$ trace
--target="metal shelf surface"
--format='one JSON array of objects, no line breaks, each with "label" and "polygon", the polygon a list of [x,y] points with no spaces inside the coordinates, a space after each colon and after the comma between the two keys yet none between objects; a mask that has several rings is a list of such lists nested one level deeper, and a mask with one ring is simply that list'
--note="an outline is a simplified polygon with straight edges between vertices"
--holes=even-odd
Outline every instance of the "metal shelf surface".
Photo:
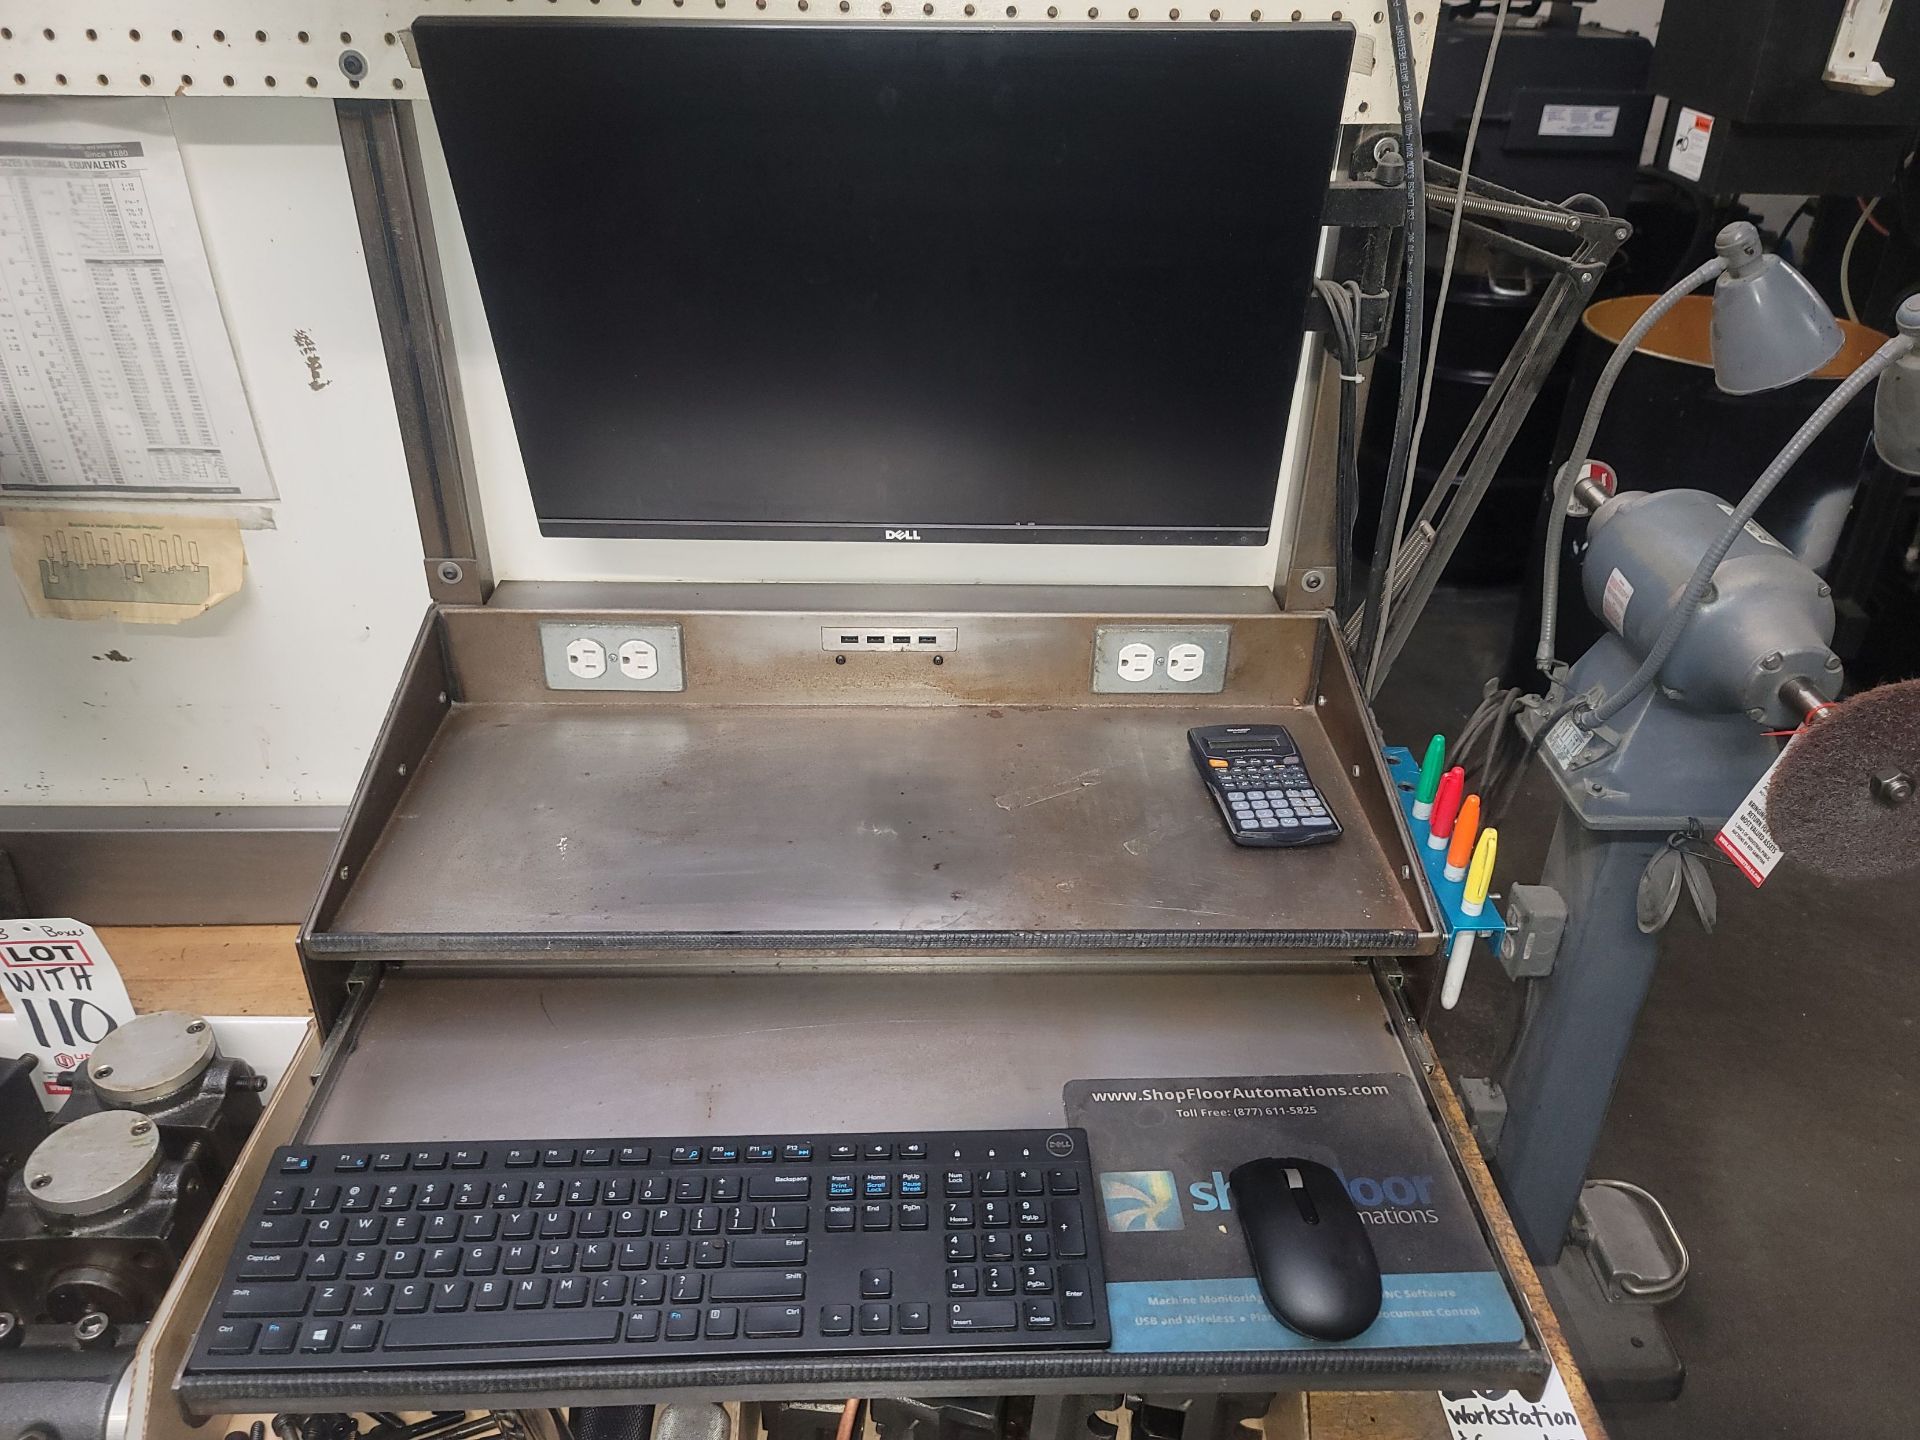
[{"label": "metal shelf surface", "polygon": [[[438,608],[428,615],[301,944],[310,967],[344,960],[693,968],[724,954],[730,966],[958,966],[1135,955],[1191,966],[1203,952],[1237,951],[1252,965],[1370,953],[1423,957],[1437,945],[1438,926],[1353,676],[1323,616],[1255,611],[1230,591],[1193,591],[1156,614],[1137,591],[1101,594],[1111,609],[1090,611],[1065,592],[892,587],[893,623],[950,629],[961,640],[944,654],[834,655],[821,647],[822,630],[849,621],[832,586],[752,610],[751,588],[608,587],[529,587],[516,605]],[[1282,851],[1234,847],[1191,764],[1186,730],[1239,717],[1286,723],[1345,830],[1337,844]],[[674,624],[682,636],[687,688],[665,693],[548,689],[540,661],[541,629],[615,616]],[[1092,694],[1089,670],[1101,627],[1204,622],[1232,633],[1220,693]],[[339,985],[316,979],[316,1009],[330,1022]]]},{"label": "metal shelf surface", "polygon": [[[453,705],[330,929],[340,936],[390,936],[389,945],[488,949],[537,932],[544,948],[643,936],[653,946],[721,943],[721,936],[798,947],[1001,943],[1256,944],[1395,951],[1415,947],[1421,927],[1378,840],[1358,824],[1337,844],[1274,853],[1233,847],[1192,768],[1185,730],[1220,720],[1220,709],[944,707],[562,707]],[[1308,706],[1271,712],[1292,729],[1336,815],[1357,814],[1353,782]]]}]

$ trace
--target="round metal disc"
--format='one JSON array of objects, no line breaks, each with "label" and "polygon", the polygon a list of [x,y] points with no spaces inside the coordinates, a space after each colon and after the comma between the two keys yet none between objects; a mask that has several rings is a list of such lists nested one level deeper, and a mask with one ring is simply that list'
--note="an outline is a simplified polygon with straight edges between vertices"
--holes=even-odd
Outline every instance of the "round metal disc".
[{"label": "round metal disc", "polygon": [[165,1099],[189,1087],[215,1058],[216,1048],[211,1026],[201,1017],[183,1012],[166,1011],[138,1017],[107,1035],[93,1052],[87,1066],[94,1088],[104,1102],[115,1107],[141,1105]]},{"label": "round metal disc", "polygon": [[160,1157],[159,1128],[148,1118],[123,1111],[103,1111],[84,1117],[57,1129],[30,1153],[25,1169],[28,1193],[35,1207],[47,1215],[77,1217],[94,1215],[112,1209],[138,1193],[157,1169]]},{"label": "round metal disc", "polygon": [[[1920,865],[1920,725],[1920,681],[1909,681],[1870,690],[1837,705],[1827,718],[1811,723],[1781,758],[1767,789],[1767,825],[1784,852],[1810,869],[1838,879],[1861,879],[1892,874]],[[1897,777],[1906,777],[1908,798],[1899,802]]]}]

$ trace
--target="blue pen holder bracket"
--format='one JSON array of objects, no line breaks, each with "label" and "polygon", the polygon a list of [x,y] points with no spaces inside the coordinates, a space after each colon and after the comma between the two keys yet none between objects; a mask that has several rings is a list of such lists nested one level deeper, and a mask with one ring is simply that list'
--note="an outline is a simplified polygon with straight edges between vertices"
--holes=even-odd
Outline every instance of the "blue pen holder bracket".
[{"label": "blue pen holder bracket", "polygon": [[1413,807],[1420,776],[1420,767],[1412,753],[1404,747],[1388,746],[1382,749],[1395,793],[1412,831],[1414,848],[1424,867],[1431,888],[1438,902],[1446,943],[1461,931],[1484,933],[1504,932],[1508,925],[1490,895],[1478,916],[1467,916],[1461,908],[1466,882],[1445,877],[1445,852],[1433,850],[1427,843],[1427,822],[1413,818]]}]

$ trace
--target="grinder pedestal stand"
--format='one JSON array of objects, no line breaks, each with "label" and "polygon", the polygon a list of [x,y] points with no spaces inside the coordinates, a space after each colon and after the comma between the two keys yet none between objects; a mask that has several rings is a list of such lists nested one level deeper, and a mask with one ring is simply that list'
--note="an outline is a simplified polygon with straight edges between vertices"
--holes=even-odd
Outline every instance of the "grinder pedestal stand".
[{"label": "grinder pedestal stand", "polygon": [[[1677,831],[1719,828],[1774,758],[1778,747],[1745,715],[1706,714],[1684,709],[1653,688],[1590,736],[1563,722],[1535,751],[1564,803],[1541,879],[1564,899],[1568,923],[1551,972],[1533,979],[1521,1033],[1499,1085],[1506,1106],[1491,1158],[1516,1226],[1555,1299],[1589,1383],[1602,1398],[1649,1400],[1677,1394],[1684,1371],[1652,1307],[1677,1295],[1685,1279],[1686,1251],[1653,1197],[1588,1179],[1588,1168],[1656,966],[1657,937],[1639,929],[1637,899],[1642,873]],[[1563,690],[1519,716],[1520,730],[1531,740],[1571,695],[1616,693],[1639,663],[1627,647],[1610,634],[1575,665]]]},{"label": "grinder pedestal stand", "polygon": [[[1548,1287],[1586,1380],[1598,1399],[1665,1400],[1677,1395],[1685,1372],[1650,1299],[1609,1297],[1608,1286],[1593,1266],[1593,1256],[1665,1250],[1660,1238],[1634,1226],[1636,1211],[1606,1210],[1596,1224],[1578,1225],[1591,1157],[1657,963],[1657,936],[1641,933],[1636,922],[1636,891],[1646,866],[1666,845],[1671,830],[1596,830],[1571,807],[1559,819],[1541,881],[1565,898],[1569,923],[1552,973],[1534,980],[1523,1032],[1501,1083],[1508,1111],[1491,1160],[1523,1240]],[[1669,1269],[1658,1299],[1671,1299],[1680,1289]],[[1612,1220],[1611,1233],[1594,1233]]]}]

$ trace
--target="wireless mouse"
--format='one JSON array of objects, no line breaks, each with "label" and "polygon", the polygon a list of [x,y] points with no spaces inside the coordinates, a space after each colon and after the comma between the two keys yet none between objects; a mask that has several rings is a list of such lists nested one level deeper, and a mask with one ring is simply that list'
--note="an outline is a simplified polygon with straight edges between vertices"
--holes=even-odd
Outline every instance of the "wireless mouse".
[{"label": "wireless mouse", "polygon": [[1245,1162],[1228,1176],[1233,1209],[1249,1249],[1256,1276],[1268,1308],[1283,1325],[1312,1338],[1337,1341],[1353,1338],[1368,1328],[1378,1316],[1383,1296],[1380,1269],[1367,1230],[1338,1175],[1329,1167],[1305,1158],[1267,1158]]}]

